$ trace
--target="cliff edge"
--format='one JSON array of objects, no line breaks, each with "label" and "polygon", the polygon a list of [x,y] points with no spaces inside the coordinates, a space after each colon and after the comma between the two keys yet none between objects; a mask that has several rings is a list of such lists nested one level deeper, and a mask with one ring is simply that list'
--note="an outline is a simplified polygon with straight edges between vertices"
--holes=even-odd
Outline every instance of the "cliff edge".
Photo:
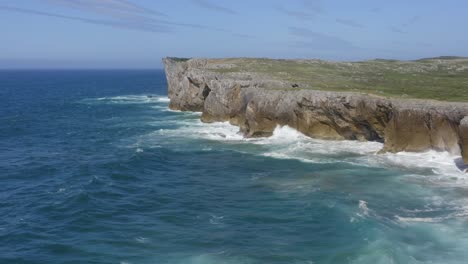
[{"label": "cliff edge", "polygon": [[[240,127],[240,131],[247,137],[270,136],[278,125],[282,126],[287,125],[311,137],[323,139],[373,141],[383,142],[384,146],[381,152],[393,152],[408,151],[417,152],[431,149],[463,155],[464,163],[468,165],[468,103],[443,101],[457,99],[468,102],[468,59],[459,59],[404,62],[379,60],[363,62],[329,62],[314,60],[223,59],[187,59],[165,58],[163,62],[168,82],[169,108],[177,110],[202,112],[202,122],[228,121],[232,124]],[[447,77],[447,87],[442,86],[445,77]],[[429,96],[434,97],[439,101],[425,99]]]}]

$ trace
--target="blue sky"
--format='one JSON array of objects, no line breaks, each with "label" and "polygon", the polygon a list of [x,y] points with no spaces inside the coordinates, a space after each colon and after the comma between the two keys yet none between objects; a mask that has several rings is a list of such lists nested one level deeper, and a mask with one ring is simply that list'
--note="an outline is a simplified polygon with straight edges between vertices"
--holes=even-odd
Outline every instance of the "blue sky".
[{"label": "blue sky", "polygon": [[353,1],[345,0],[239,0],[235,1],[217,0],[35,0],[1,0],[0,5],[0,68],[161,68],[161,58],[167,56],[192,57],[261,57],[284,58],[315,58],[335,60],[359,60],[377,58],[412,59],[445,55],[468,56],[468,1],[464,0],[367,0]]}]

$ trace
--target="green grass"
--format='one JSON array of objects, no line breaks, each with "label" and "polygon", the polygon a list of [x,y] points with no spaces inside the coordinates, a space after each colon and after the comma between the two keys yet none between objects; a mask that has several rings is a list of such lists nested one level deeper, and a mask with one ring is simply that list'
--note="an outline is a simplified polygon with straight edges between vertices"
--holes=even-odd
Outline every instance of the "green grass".
[{"label": "green grass", "polygon": [[230,67],[213,67],[213,71],[226,74],[238,72],[247,72],[265,75],[271,78],[299,84],[300,89],[306,89],[359,92],[391,97],[430,99],[446,101],[459,101],[468,102],[468,59],[456,57],[439,57],[410,61],[385,60],[381,59],[358,62],[331,62],[316,60],[283,60],[261,59],[224,59],[210,60],[209,64],[226,64]]}]

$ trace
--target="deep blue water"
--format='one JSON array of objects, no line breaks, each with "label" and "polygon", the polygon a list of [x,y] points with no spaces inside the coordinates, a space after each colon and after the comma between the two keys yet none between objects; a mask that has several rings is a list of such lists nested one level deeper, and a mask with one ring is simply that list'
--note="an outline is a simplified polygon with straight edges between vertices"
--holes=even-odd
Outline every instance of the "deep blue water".
[{"label": "deep blue water", "polygon": [[454,165],[455,157],[442,153],[412,154],[408,153],[379,155],[373,154],[382,146],[378,143],[339,142],[308,139],[289,128],[278,128],[272,138],[247,140],[237,134],[237,128],[224,123],[201,124],[198,113],[169,112],[165,77],[162,71],[0,71],[0,263],[174,263],[179,264],[229,263],[466,263],[468,256],[468,180]]}]

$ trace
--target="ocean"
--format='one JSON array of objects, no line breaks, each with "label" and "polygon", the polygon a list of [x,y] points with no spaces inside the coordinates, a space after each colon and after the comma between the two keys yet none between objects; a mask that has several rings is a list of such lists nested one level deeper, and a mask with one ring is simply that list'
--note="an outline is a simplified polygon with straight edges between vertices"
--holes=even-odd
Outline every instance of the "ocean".
[{"label": "ocean", "polygon": [[326,141],[307,138],[289,127],[278,127],[271,138],[245,139],[237,133],[238,129],[226,123],[203,124],[199,121],[200,113],[172,111],[168,109],[167,87],[164,72],[159,70],[37,71],[0,71],[0,263],[107,263],[130,264],[147,263],[201,264],[288,263],[297,264],[340,263],[438,263],[442,264],[468,263],[468,177],[456,167],[459,157],[433,151],[422,153],[375,154],[383,145],[375,142]]}]

